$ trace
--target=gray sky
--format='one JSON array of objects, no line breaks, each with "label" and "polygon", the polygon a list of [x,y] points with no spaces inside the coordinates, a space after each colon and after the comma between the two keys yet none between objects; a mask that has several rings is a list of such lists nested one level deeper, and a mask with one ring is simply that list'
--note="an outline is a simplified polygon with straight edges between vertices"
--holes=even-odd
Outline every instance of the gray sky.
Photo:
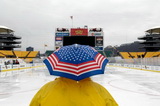
[{"label": "gray sky", "polygon": [[[25,50],[25,48],[29,46],[33,46],[37,50],[42,52],[46,49],[53,50],[54,48],[54,38],[55,28],[60,27],[64,27],[69,28],[72,26],[72,22],[69,16],[73,16],[73,23],[74,27],[84,27],[84,25],[88,25],[89,28],[100,27],[104,29],[104,47],[111,45],[113,46],[118,45],[125,43],[130,43],[138,40],[137,38],[144,35],[146,30],[154,27],[159,26],[160,20],[160,8],[159,3],[160,5],[160,0],[0,0],[0,25],[6,26],[12,28],[15,32],[16,35],[22,37],[22,48],[17,50]],[[44,44],[48,44],[48,48],[44,48]]]}]

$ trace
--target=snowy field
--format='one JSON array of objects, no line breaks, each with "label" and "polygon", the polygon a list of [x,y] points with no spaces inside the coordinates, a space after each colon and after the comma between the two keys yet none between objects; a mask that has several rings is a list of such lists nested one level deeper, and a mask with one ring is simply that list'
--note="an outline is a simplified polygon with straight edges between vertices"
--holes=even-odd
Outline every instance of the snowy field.
[{"label": "snowy field", "polygon": [[[104,75],[99,75],[92,77],[93,80],[98,83],[104,86],[111,94],[120,106],[160,106],[160,73],[131,69],[122,68],[114,67],[107,67]],[[0,76],[0,106],[29,106],[29,104],[31,100],[34,95],[39,89],[42,86],[46,83],[50,81],[55,79],[57,77],[51,76],[49,75],[48,71],[44,68],[38,68],[34,69],[29,69],[24,73],[7,76]]]}]

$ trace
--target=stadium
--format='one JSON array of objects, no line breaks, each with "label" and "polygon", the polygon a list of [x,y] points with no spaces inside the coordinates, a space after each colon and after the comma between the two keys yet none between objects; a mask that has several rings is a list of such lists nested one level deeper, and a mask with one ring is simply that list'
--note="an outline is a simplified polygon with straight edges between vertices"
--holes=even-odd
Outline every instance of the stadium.
[{"label": "stadium", "polygon": [[31,99],[38,90],[45,84],[58,78],[54,76],[51,76],[42,61],[48,56],[61,47],[77,43],[77,44],[88,45],[92,47],[100,53],[107,57],[109,61],[105,69],[105,74],[97,76],[93,76],[92,79],[107,88],[112,95],[120,106],[138,106],[148,106],[155,105],[159,104],[159,95],[160,97],[159,86],[156,85],[159,84],[160,76],[159,74],[160,70],[160,50],[159,52],[160,44],[160,28],[150,29],[146,31],[148,33],[144,36],[138,38],[141,42],[140,41],[128,44],[123,44],[119,46],[110,46],[104,47],[103,43],[105,42],[103,28],[70,28],[55,28],[55,46],[54,50],[46,50],[44,58],[40,58],[40,54],[39,51],[33,51],[33,49],[28,50],[24,51],[16,51],[15,49],[21,47],[21,37],[15,36],[13,30],[7,27],[1,26],[0,30],[0,83],[2,86],[0,88],[0,103],[3,106],[11,106],[11,104],[17,106],[26,106],[30,103]]},{"label": "stadium", "polygon": [[[3,71],[9,69],[11,69],[11,67],[17,68],[19,66],[17,65],[18,64],[20,64],[21,66],[21,68],[25,66],[23,65],[25,64],[32,63],[34,59],[39,58],[39,51],[17,51],[13,49],[17,48],[21,48],[21,40],[20,42],[21,38],[22,37],[16,36],[14,34],[14,30],[10,28],[4,26],[0,26],[0,63],[1,65],[0,70]],[[17,64],[16,64],[16,61],[17,63]],[[22,64],[23,64],[22,66],[21,63]]]}]

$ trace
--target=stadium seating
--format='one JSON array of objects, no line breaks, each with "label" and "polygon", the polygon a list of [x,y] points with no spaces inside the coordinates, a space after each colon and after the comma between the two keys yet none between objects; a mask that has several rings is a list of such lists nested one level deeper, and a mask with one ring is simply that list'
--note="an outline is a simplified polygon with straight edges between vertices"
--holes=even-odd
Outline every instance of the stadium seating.
[{"label": "stadium seating", "polygon": [[39,52],[37,51],[12,51],[4,50],[0,50],[0,57],[3,58],[25,58],[23,59],[28,58],[36,58]]},{"label": "stadium seating", "polygon": [[124,59],[132,59],[132,57],[127,53],[129,52],[120,52],[121,57]]},{"label": "stadium seating", "polygon": [[120,52],[120,54],[123,59],[127,59],[140,58],[147,58],[156,57],[160,57],[160,52]]}]

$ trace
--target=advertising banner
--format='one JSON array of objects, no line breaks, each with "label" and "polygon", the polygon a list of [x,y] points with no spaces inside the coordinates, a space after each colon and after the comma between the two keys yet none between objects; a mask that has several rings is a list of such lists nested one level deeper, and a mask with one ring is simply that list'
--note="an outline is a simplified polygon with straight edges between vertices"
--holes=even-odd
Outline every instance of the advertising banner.
[{"label": "advertising banner", "polygon": [[1,65],[1,70],[11,69],[12,67],[12,65]]},{"label": "advertising banner", "polygon": [[95,50],[99,51],[103,51],[103,47],[94,47]]},{"label": "advertising banner", "polygon": [[56,28],[56,34],[58,32],[69,33],[69,29],[67,28]]},{"label": "advertising banner", "polygon": [[103,36],[103,32],[89,32],[88,36]]},{"label": "advertising banner", "polygon": [[61,37],[65,36],[69,36],[69,33],[65,33],[59,32],[60,33],[55,33],[55,36]]},{"label": "advertising banner", "polygon": [[71,32],[71,36],[88,36],[88,29],[82,28],[77,28],[73,29],[72,27]]},{"label": "advertising banner", "polygon": [[55,37],[55,41],[62,41],[63,39],[63,37]]},{"label": "advertising banner", "polygon": [[96,46],[103,46],[103,36],[97,36],[96,39]]},{"label": "advertising banner", "polygon": [[59,47],[63,46],[63,41],[56,41],[55,44],[55,46],[61,46]]}]

